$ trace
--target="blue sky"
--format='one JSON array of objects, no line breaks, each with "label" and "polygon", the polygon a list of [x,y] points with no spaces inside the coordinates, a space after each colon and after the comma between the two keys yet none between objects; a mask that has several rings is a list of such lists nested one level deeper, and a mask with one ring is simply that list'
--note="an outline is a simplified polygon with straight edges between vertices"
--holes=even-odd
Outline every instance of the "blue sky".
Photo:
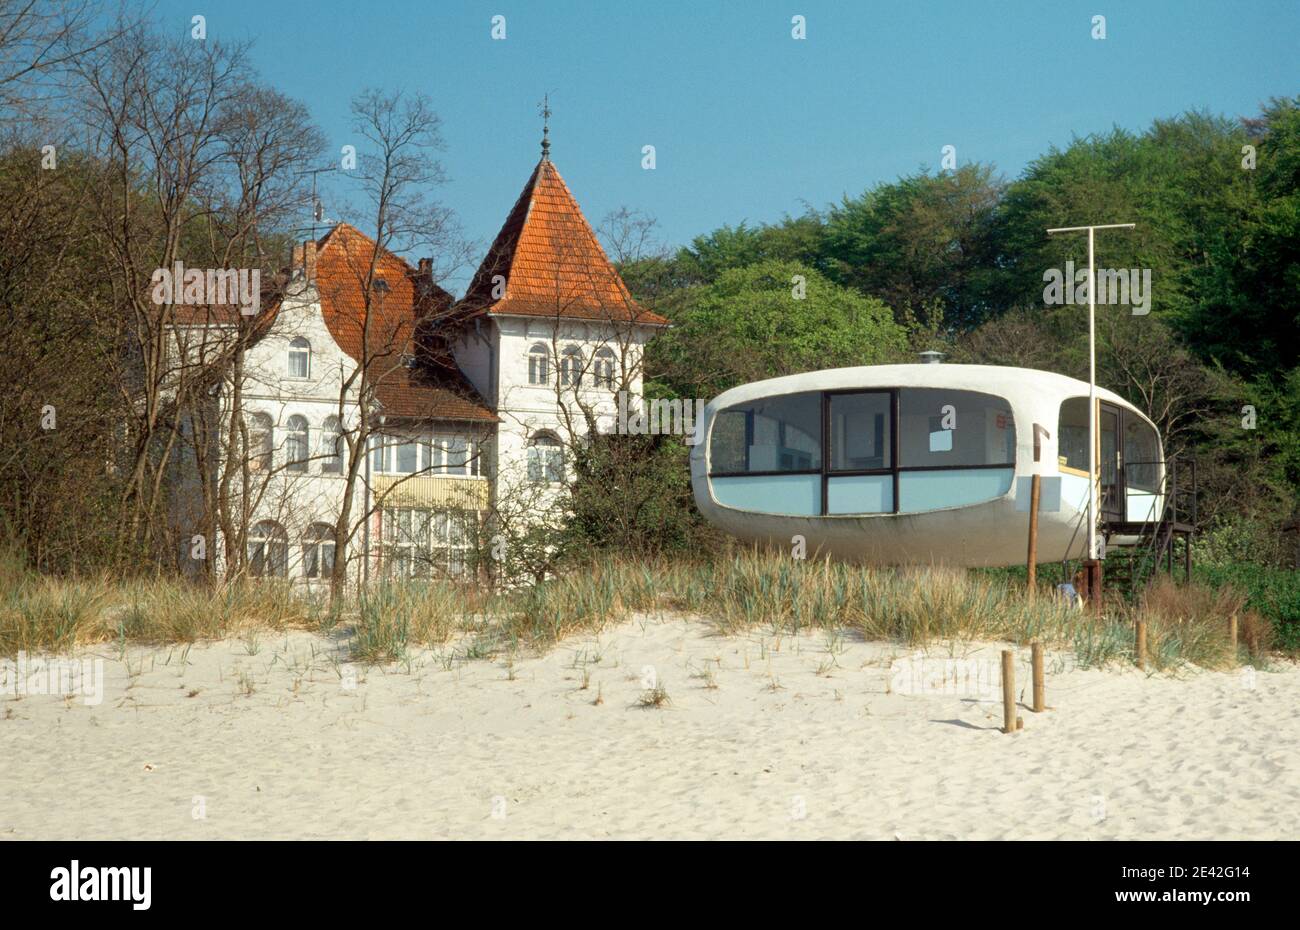
[{"label": "blue sky", "polygon": [[[253,57],[264,80],[307,104],[336,152],[350,139],[348,100],[368,85],[425,92],[443,117],[449,183],[439,194],[484,249],[513,203],[539,155],[539,100],[551,93],[553,158],[593,224],[623,204],[657,217],[664,241],[677,246],[724,223],[769,221],[827,203],[940,160],[942,145],[955,145],[959,161],[992,162],[1012,178],[1047,147],[1114,126],[1142,130],[1153,119],[1201,106],[1230,116],[1253,115],[1269,96],[1300,93],[1300,3],[1295,0],[1026,2],[805,2],[623,2],[399,0],[158,0],[157,21],[187,31],[192,14],[204,13],[210,38],[254,39]],[[807,40],[791,39],[791,17],[806,16]],[[641,169],[641,148],[656,145],[657,169]],[[491,17],[506,16],[506,40],[490,38]],[[1090,37],[1095,14],[1106,16],[1106,39]]]}]

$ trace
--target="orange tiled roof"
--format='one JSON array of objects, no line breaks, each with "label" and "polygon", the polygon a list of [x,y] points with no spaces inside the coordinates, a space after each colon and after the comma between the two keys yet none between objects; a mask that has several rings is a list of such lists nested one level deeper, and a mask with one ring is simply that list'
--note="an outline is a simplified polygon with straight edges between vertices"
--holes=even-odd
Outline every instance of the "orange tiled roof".
[{"label": "orange tiled roof", "polygon": [[[446,419],[495,421],[496,417],[446,352],[434,359],[417,350],[416,327],[427,315],[448,309],[453,297],[431,281],[421,286],[415,270],[400,257],[383,249],[376,263],[374,278],[387,286],[386,291],[376,290],[370,302],[368,328],[365,285],[375,241],[346,223],[338,224],[317,242],[316,279],[324,321],[341,349],[359,363],[368,355],[362,351],[363,335],[370,348],[368,357],[376,385],[376,396],[386,412],[398,416]],[[417,360],[413,368],[403,364],[403,357]]]},{"label": "orange tiled roof", "polygon": [[[544,157],[538,164],[475,275],[459,308],[467,312],[610,320],[667,326],[668,320],[636,305],[623,281],[609,261],[577,203],[552,161]],[[505,278],[504,297],[492,297],[495,275]]]}]

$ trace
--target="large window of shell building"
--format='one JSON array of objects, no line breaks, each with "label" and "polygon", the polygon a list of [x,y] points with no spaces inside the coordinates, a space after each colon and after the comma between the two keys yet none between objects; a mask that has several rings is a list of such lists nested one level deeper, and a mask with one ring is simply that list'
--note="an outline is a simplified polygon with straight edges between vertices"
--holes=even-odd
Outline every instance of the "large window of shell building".
[{"label": "large window of shell building", "polygon": [[933,388],[875,388],[867,390],[812,392],[767,397],[723,409],[714,418],[709,438],[709,476],[713,496],[720,504],[746,511],[802,516],[911,513],[962,506],[1000,497],[1009,491],[1015,473],[1016,427],[1010,405],[1004,398],[980,392]]}]

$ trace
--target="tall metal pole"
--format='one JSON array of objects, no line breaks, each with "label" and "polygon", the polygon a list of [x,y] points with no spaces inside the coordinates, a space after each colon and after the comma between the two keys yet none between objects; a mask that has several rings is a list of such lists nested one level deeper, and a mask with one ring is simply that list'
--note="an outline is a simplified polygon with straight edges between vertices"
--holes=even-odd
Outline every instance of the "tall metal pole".
[{"label": "tall metal pole", "polygon": [[[1048,229],[1047,234],[1088,231],[1089,359],[1089,424],[1088,447],[1089,475],[1087,558],[1094,561],[1097,557],[1096,530],[1098,512],[1097,485],[1100,478],[1097,469],[1097,440],[1098,432],[1096,386],[1095,317],[1095,231],[1099,229],[1135,228],[1134,223],[1124,223]],[[1072,287],[1074,282],[1068,282],[1068,286]]]},{"label": "tall metal pole", "polygon": [[1098,433],[1096,391],[1095,314],[1095,227],[1088,226],[1088,251],[1089,273],[1088,282],[1089,312],[1089,493],[1087,550],[1089,559],[1097,559],[1096,534],[1097,512],[1097,483],[1099,479],[1097,471],[1097,437]]}]

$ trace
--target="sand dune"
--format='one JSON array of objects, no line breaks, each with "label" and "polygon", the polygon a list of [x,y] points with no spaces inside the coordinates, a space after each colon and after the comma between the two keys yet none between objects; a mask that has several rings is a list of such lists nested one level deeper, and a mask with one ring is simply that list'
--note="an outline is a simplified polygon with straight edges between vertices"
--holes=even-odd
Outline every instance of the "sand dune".
[{"label": "sand dune", "polygon": [[[1300,668],[1284,661],[1269,671],[1148,676],[1134,669],[1078,670],[1067,655],[1049,655],[1046,714],[1023,711],[1024,731],[1001,735],[1000,693],[992,694],[1000,645],[950,645],[920,654],[891,645],[832,640],[823,634],[719,636],[702,622],[645,617],[539,656],[456,662],[439,652],[421,652],[399,667],[350,669],[340,643],[307,632],[184,647],[100,649],[105,675],[102,704],[49,695],[0,696],[0,837],[21,839],[216,838],[1039,838],[1294,838],[1300,831],[1300,728],[1295,720]],[[671,703],[643,708],[639,700],[657,684]]]}]

